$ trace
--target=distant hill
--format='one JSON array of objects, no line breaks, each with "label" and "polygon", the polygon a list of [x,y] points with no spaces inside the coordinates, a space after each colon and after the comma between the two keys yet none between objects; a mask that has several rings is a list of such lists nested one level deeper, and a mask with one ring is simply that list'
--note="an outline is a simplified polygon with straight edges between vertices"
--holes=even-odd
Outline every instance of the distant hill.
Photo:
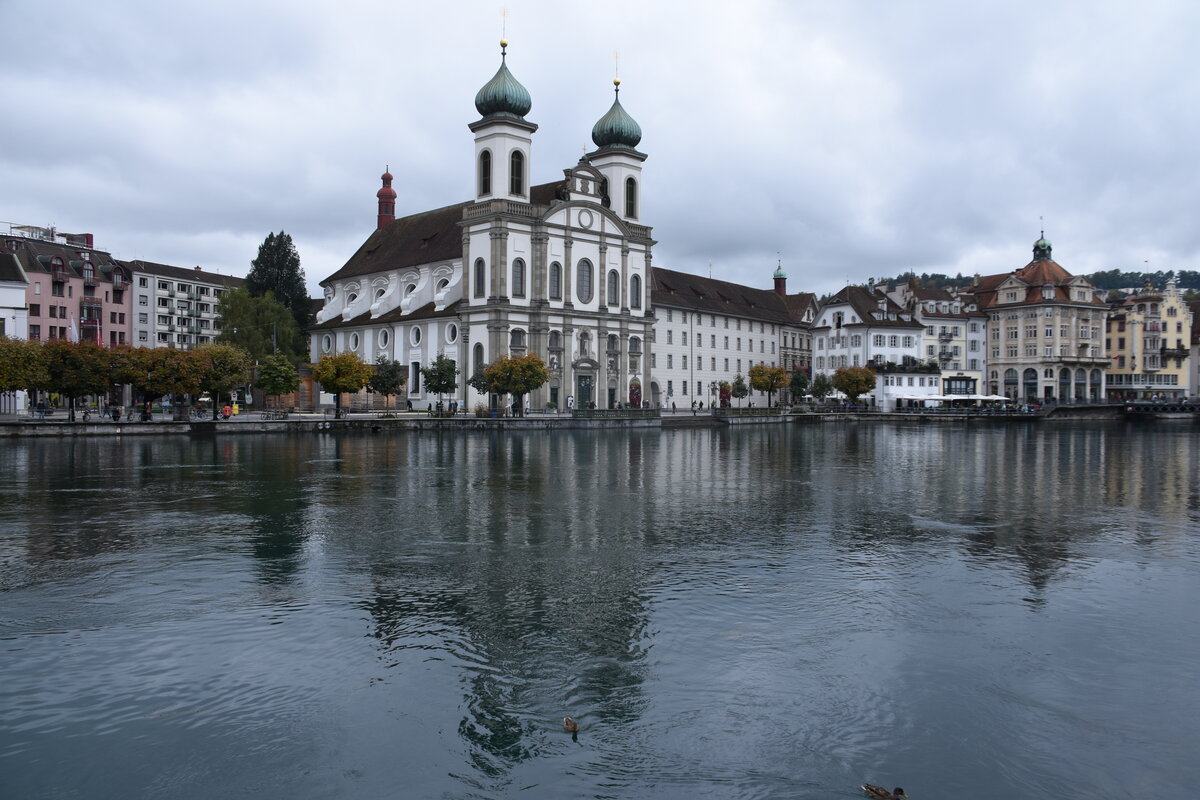
[{"label": "distant hill", "polygon": [[[1194,293],[1200,291],[1200,272],[1192,270],[1159,270],[1154,272],[1128,271],[1114,269],[1097,272],[1087,276],[1096,287],[1107,291],[1141,287],[1148,279],[1153,287],[1161,289],[1172,276],[1177,277],[1182,291]],[[931,289],[968,286],[972,283],[973,276],[965,276],[960,273],[954,276],[937,273],[906,273],[892,278],[882,278],[877,281],[887,284],[901,284],[913,278],[919,288]]]}]

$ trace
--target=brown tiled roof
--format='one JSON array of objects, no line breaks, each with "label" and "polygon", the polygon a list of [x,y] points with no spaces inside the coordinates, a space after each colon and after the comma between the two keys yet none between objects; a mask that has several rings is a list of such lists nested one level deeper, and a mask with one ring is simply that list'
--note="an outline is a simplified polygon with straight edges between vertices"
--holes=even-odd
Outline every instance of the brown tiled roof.
[{"label": "brown tiled roof", "polygon": [[[1055,303],[1083,303],[1088,305],[1105,306],[1104,302],[1089,294],[1089,301],[1070,300],[1070,285],[1076,278],[1054,261],[1047,259],[1036,259],[1015,272],[981,277],[974,286],[966,287],[962,292],[973,294],[977,299],[979,309],[1017,307]],[[1054,299],[1044,299],[1042,291],[1029,291],[1025,301],[1010,303],[997,303],[997,289],[1011,277],[1025,283],[1030,290],[1039,289],[1048,284],[1055,287]]]},{"label": "brown tiled roof", "polygon": [[[834,305],[849,305],[861,321],[857,323],[843,323],[843,327],[851,327],[857,325],[864,325],[916,329],[925,327],[920,323],[915,321],[911,314],[881,293],[874,293],[861,286],[846,286],[824,303],[823,307]],[[881,312],[878,305],[879,300],[886,300],[886,312]],[[910,318],[906,321],[900,317],[902,313]],[[890,314],[892,318],[888,319],[885,314]]]},{"label": "brown tiled roof", "polygon": [[173,279],[222,285],[234,289],[241,287],[245,282],[244,278],[191,268],[178,267],[140,260],[123,262],[130,270]]},{"label": "brown tiled roof", "polygon": [[10,252],[0,252],[0,281],[12,282],[27,283],[27,278],[16,255]]},{"label": "brown tiled roof", "polygon": [[803,316],[805,311],[812,306],[814,313],[814,320],[817,309],[816,295],[814,293],[802,292],[793,294],[788,295],[783,298],[793,322],[800,324],[809,324],[803,322]]},{"label": "brown tiled roof", "polygon": [[794,323],[783,297],[771,289],[756,289],[737,284],[657,267],[652,269],[652,302],[657,305],[682,307],[698,311],[751,318],[785,325]]},{"label": "brown tiled roof", "polygon": [[376,318],[371,318],[369,310],[348,321],[343,322],[340,315],[308,329],[315,331],[380,324],[388,324],[398,322],[408,322],[417,320],[450,317],[457,316],[459,306],[462,301],[456,301],[440,311],[435,310],[435,304],[431,302],[407,314],[398,307]]},{"label": "brown tiled roof", "polygon": [[[110,281],[113,268],[119,263],[107,252],[91,249],[78,244],[69,244],[15,236],[2,236],[0,240],[0,252],[12,252],[9,242],[17,242],[16,256],[27,274],[36,273],[49,273],[51,261],[56,256],[61,258],[72,276],[82,277],[81,269],[85,261],[90,261],[96,269],[96,279]],[[87,253],[86,259],[81,257],[79,253]]]},{"label": "brown tiled roof", "polygon": [[[466,201],[434,210],[418,213],[397,219],[383,228],[373,231],[364,243],[340,269],[320,282],[323,287],[336,280],[440,261],[452,261],[462,258],[462,234],[459,224],[463,218],[464,209],[476,201]],[[559,181],[530,187],[530,201],[532,205],[549,205],[555,198],[563,182]]]}]

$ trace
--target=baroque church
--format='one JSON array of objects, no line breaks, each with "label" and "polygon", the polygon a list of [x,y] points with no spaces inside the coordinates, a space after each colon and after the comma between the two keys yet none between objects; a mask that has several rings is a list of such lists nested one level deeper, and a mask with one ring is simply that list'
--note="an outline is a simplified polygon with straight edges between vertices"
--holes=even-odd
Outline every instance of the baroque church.
[{"label": "baroque church", "polygon": [[408,365],[408,397],[423,404],[438,399],[424,390],[419,369],[442,354],[455,361],[460,371],[456,398],[468,408],[489,400],[467,385],[468,378],[502,355],[536,354],[546,362],[553,379],[530,396],[530,406],[612,407],[657,399],[650,391],[650,348],[654,318],[650,305],[652,230],[640,221],[643,153],[637,150],[642,130],[619,103],[620,80],[614,80],[616,98],[591,131],[595,148],[553,182],[533,186],[533,137],[539,126],[525,118],[532,106],[530,95],[506,67],[506,42],[502,41],[501,66],[474,98],[480,118],[467,126],[474,135],[474,197],[454,205],[397,218],[391,173],[382,174],[376,229],[341,269],[321,282],[326,299],[312,330],[312,358],[352,351],[371,364],[381,355]]}]

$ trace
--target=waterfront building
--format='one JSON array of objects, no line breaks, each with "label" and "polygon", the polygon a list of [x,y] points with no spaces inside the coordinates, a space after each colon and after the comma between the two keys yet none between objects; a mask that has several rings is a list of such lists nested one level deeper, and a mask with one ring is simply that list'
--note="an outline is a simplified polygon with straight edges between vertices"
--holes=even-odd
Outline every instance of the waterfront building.
[{"label": "waterfront building", "polygon": [[1147,282],[1140,291],[1113,305],[1106,321],[1105,347],[1110,360],[1107,372],[1107,396],[1111,399],[1184,399],[1195,393],[1190,359],[1193,322],[1193,312],[1183,300],[1176,278],[1172,277],[1161,291],[1155,289]]},{"label": "waterfront building", "polygon": [[1187,305],[1191,315],[1192,323],[1188,364],[1189,368],[1189,396],[1193,398],[1200,396],[1200,301],[1189,301]]},{"label": "waterfront building", "polygon": [[[694,403],[703,402],[707,408],[719,404],[719,383],[733,383],[737,375],[743,375],[749,388],[748,370],[755,364],[782,366],[780,345],[804,331],[793,321],[785,298],[772,289],[757,289],[721,280],[655,267],[653,271],[652,298],[656,316],[651,363],[652,401],[668,409],[673,405],[688,408]],[[745,402],[766,405],[769,399],[767,393],[752,391]]]},{"label": "waterfront building", "polygon": [[784,299],[791,321],[791,326],[783,331],[780,343],[780,365],[792,372],[799,370],[812,377],[812,341],[811,326],[815,321],[820,308],[815,293],[801,292],[789,295],[786,286],[787,276],[780,265],[773,275],[775,291]]},{"label": "waterfront building", "polygon": [[1105,372],[1108,364],[1102,331],[1108,307],[1096,297],[1093,284],[1085,277],[1072,275],[1052,259],[1052,245],[1043,236],[1033,244],[1033,261],[1012,272],[979,277],[959,295],[974,298],[978,309],[988,315],[987,382],[986,394],[1000,394],[1022,402],[1080,402],[1105,398]]},{"label": "waterfront building", "polygon": [[[912,362],[896,364],[871,362],[868,366],[876,372],[876,385],[874,390],[865,397],[882,411],[893,411],[903,408],[923,408],[931,404],[936,407],[941,403],[933,400],[952,393],[945,386],[941,369],[935,361],[923,363]],[[956,394],[970,394],[970,392],[956,392]]]},{"label": "waterfront building", "polygon": [[383,356],[408,365],[408,398],[426,403],[438,399],[424,391],[419,368],[443,354],[456,362],[461,372],[457,400],[470,405],[488,400],[466,384],[466,379],[502,355],[537,354],[548,364],[553,379],[529,397],[531,407],[597,404],[600,408],[651,400],[649,353],[654,321],[649,290],[653,240],[643,220],[641,129],[616,98],[590,132],[596,148],[565,169],[560,180],[532,186],[534,123],[525,118],[533,105],[528,92],[508,70],[503,42],[501,66],[474,98],[480,119],[467,125],[474,135],[472,199],[395,219],[397,195],[390,172],[385,172],[377,196],[376,228],[346,264],[322,281],[326,300],[311,331],[311,356],[314,361],[327,354],[353,351],[369,362]]},{"label": "waterfront building", "polygon": [[15,255],[27,277],[28,338],[32,340],[66,339],[110,346],[129,343],[131,338],[129,289],[130,270],[106,252],[95,249],[92,234],[61,234],[54,229],[23,225],[11,225],[9,231],[0,235],[0,252]]},{"label": "waterfront building", "polygon": [[[28,310],[26,296],[28,285],[28,279],[17,257],[13,253],[0,251],[0,337],[27,338]],[[24,390],[14,392],[0,392],[0,414],[16,413],[24,408],[26,396]]]},{"label": "waterfront building", "polygon": [[981,394],[986,366],[986,344],[987,314],[978,310],[973,296],[964,297],[945,289],[919,288],[912,279],[888,292],[888,296],[899,305],[912,313],[915,320],[924,326],[921,357],[924,361],[937,363],[940,369],[942,389],[946,395],[966,395]]},{"label": "waterfront building", "polygon": [[202,270],[198,266],[191,269],[139,260],[124,262],[133,275],[136,299],[132,312],[132,342],[141,347],[170,347],[188,349],[214,341],[218,333],[217,306],[224,291],[241,288],[245,281],[241,278]]},{"label": "waterfront building", "polygon": [[868,287],[847,286],[822,303],[815,324],[810,328],[813,339],[813,373],[831,374],[840,368],[866,366],[870,364],[915,364],[921,362],[921,337],[925,327],[915,319],[912,312],[903,308],[872,284]]}]

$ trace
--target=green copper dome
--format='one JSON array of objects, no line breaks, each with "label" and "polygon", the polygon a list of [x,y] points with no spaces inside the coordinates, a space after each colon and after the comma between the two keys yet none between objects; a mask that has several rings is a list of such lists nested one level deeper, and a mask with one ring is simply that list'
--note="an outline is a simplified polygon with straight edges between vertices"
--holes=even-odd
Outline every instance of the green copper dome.
[{"label": "green copper dome", "polygon": [[773,272],[773,277],[777,279],[786,279],[787,275],[780,266]]},{"label": "green copper dome", "polygon": [[1052,248],[1051,242],[1046,239],[1043,231],[1040,238],[1034,243],[1033,250],[1035,260],[1047,260],[1051,258]]},{"label": "green copper dome", "polygon": [[615,91],[617,95],[611,108],[594,126],[592,132],[592,140],[598,147],[619,146],[635,148],[640,141],[642,134],[640,127],[632,117],[624,110],[619,101],[619,79],[614,79]]},{"label": "green copper dome", "polygon": [[486,117],[501,114],[511,115],[521,119],[530,111],[532,104],[530,94],[512,75],[506,65],[506,42],[502,42],[502,64],[493,78],[478,91],[475,100],[475,105],[481,116]]}]

